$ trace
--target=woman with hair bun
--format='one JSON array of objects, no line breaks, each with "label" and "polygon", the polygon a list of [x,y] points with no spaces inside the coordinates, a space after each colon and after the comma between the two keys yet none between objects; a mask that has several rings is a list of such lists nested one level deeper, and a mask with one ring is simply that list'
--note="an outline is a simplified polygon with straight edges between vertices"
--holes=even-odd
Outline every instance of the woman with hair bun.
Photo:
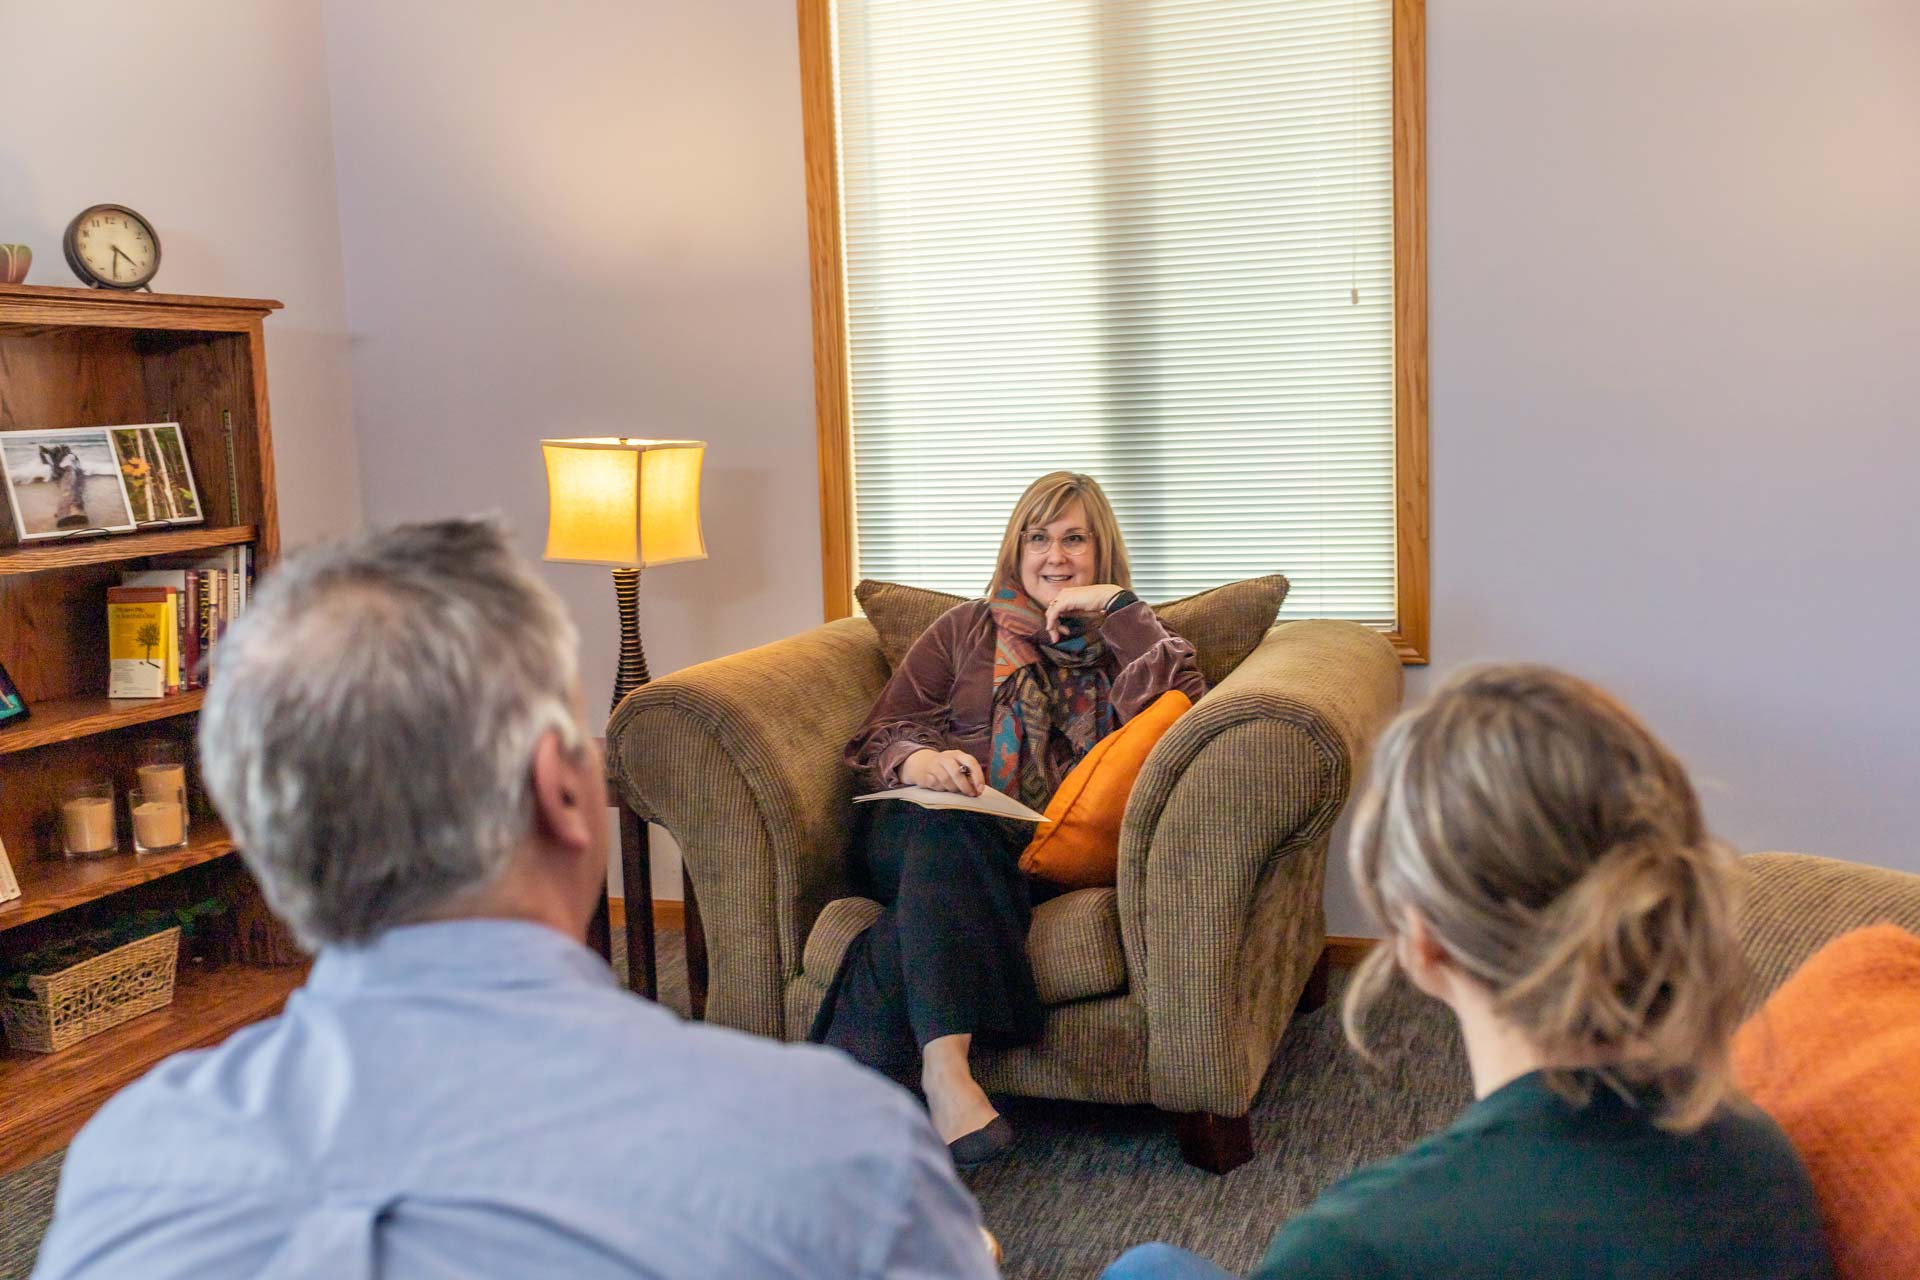
[{"label": "woman with hair bun", "polygon": [[[1281,1228],[1257,1272],[1260,1280],[1388,1277],[1699,1277],[1703,1280],[1825,1280],[1832,1272],[1807,1174],[1779,1127],[1733,1092],[1728,1048],[1738,1020],[1746,965],[1733,928],[1737,875],[1734,854],[1710,835],[1684,768],[1625,707],[1591,684],[1539,666],[1496,666],[1464,672],[1391,726],[1379,744],[1371,787],[1359,805],[1348,855],[1354,883],[1384,937],[1349,983],[1344,1006],[1347,1037],[1364,1056],[1366,1014],[1395,972],[1451,1008],[1460,1025],[1477,1101],[1455,1123],[1395,1158],[1350,1176]],[[1222,1277],[1226,1273],[1186,1251],[1148,1244],[1110,1266],[1107,1279]]]}]

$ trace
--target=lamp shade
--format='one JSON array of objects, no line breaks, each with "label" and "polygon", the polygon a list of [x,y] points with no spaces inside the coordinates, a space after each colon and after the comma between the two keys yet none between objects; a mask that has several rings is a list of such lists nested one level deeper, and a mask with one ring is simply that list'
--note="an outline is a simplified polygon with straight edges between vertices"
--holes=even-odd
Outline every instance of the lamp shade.
[{"label": "lamp shade", "polygon": [[549,487],[549,521],[546,560],[624,566],[649,566],[707,558],[699,516],[699,489],[705,442],[627,438],[542,439]]}]

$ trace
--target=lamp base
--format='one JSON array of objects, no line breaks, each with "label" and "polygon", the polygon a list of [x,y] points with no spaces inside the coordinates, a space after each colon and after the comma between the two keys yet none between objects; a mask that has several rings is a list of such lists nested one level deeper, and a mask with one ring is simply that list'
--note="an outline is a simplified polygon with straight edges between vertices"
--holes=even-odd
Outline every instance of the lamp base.
[{"label": "lamp base", "polygon": [[641,569],[637,567],[619,567],[612,570],[621,630],[621,647],[612,700],[612,709],[616,709],[628,693],[649,682],[650,678],[642,646],[637,613],[637,597]]}]

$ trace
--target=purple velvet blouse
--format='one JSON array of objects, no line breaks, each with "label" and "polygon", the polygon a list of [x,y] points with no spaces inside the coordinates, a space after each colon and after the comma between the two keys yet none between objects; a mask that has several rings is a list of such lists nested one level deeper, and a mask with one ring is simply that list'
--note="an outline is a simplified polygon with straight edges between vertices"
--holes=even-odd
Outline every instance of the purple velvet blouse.
[{"label": "purple velvet blouse", "polygon": [[[961,604],[939,617],[915,643],[880,694],[864,726],[849,745],[845,758],[868,788],[887,789],[901,786],[900,768],[915,751],[959,749],[986,763],[990,736],[995,628],[987,601],[977,600]],[[1145,602],[1135,601],[1107,616],[1101,625],[1112,683],[1109,696],[1120,723],[1125,723],[1170,689],[1179,689],[1197,701],[1207,690],[1190,643],[1168,631]]]}]

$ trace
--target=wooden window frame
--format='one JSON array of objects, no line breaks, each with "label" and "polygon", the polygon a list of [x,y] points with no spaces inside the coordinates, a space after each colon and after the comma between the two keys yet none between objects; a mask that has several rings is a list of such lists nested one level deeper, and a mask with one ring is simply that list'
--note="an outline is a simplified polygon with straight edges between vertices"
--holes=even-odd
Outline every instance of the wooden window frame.
[{"label": "wooden window frame", "polygon": [[[1429,660],[1428,338],[1426,184],[1425,0],[1393,0],[1393,209],[1395,308],[1396,627],[1385,633],[1404,663],[1417,666]],[[850,617],[854,604],[852,452],[838,143],[832,69],[831,0],[797,0],[808,216],[825,619]]]}]

